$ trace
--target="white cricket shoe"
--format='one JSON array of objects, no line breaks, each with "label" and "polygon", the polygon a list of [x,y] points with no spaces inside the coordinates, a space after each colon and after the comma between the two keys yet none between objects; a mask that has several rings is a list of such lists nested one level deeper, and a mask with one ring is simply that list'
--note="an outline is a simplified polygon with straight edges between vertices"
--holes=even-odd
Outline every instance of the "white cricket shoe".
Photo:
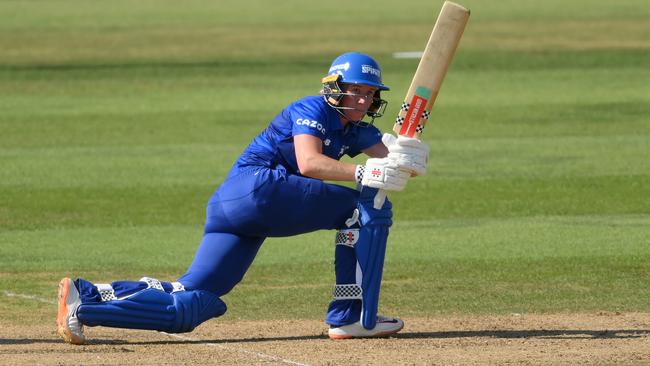
[{"label": "white cricket shoe", "polygon": [[404,323],[401,319],[392,317],[386,317],[378,314],[376,325],[373,329],[369,330],[364,328],[360,322],[355,323],[338,327],[330,328],[328,333],[330,338],[335,340],[342,339],[358,338],[377,337],[385,337],[399,332],[404,327]]},{"label": "white cricket shoe", "polygon": [[69,278],[64,278],[59,282],[58,299],[58,310],[57,319],[58,333],[66,342],[79,345],[84,344],[85,340],[83,332],[83,326],[79,321],[76,315],[78,307],[81,305],[80,295],[73,281]]}]

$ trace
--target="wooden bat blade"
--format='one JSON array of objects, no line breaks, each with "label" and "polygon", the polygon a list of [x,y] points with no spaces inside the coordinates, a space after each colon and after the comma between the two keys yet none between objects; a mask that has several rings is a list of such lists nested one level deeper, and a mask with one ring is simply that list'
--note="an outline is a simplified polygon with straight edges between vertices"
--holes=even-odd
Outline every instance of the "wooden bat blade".
[{"label": "wooden bat blade", "polygon": [[[437,19],[418,66],[393,128],[394,132],[403,136],[419,138],[429,118],[432,108],[466,25],[470,15],[470,11],[462,6],[446,0]],[[374,208],[379,209],[383,206],[386,196],[386,191],[379,190],[374,199]]]},{"label": "wooden bat blade", "polygon": [[419,138],[428,120],[434,103],[469,18],[470,11],[462,6],[447,0],[443,5],[427,44],[395,123],[393,130],[400,135]]}]

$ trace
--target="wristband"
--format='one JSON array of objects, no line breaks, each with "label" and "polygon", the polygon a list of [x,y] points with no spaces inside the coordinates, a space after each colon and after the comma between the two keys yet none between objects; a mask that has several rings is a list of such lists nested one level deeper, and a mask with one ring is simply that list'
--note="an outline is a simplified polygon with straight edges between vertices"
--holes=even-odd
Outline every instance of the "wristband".
[{"label": "wristband", "polygon": [[365,170],[365,166],[363,165],[358,165],[356,166],[355,175],[355,180],[358,184],[362,184],[362,182]]}]

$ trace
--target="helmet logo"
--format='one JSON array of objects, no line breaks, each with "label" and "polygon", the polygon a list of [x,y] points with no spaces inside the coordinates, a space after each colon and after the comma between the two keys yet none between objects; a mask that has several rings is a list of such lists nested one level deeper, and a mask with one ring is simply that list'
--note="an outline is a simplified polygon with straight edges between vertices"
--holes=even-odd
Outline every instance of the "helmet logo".
[{"label": "helmet logo", "polygon": [[351,63],[347,62],[343,64],[332,65],[329,70],[329,73],[331,73],[342,70],[346,71],[350,68],[350,64]]},{"label": "helmet logo", "polygon": [[371,65],[365,65],[365,64],[361,66],[362,70],[362,73],[374,75],[378,77],[381,77],[381,73],[379,69],[374,67]]}]

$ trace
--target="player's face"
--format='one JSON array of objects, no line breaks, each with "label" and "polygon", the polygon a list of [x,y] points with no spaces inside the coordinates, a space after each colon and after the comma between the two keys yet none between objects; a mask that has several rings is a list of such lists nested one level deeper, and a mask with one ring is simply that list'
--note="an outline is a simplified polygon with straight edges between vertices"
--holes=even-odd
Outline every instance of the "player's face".
[{"label": "player's face", "polygon": [[344,107],[343,112],[348,120],[353,121],[359,121],[363,119],[372,103],[377,88],[372,86],[357,84],[349,84],[344,87],[344,91],[349,95],[344,96],[341,101],[340,106]]}]

